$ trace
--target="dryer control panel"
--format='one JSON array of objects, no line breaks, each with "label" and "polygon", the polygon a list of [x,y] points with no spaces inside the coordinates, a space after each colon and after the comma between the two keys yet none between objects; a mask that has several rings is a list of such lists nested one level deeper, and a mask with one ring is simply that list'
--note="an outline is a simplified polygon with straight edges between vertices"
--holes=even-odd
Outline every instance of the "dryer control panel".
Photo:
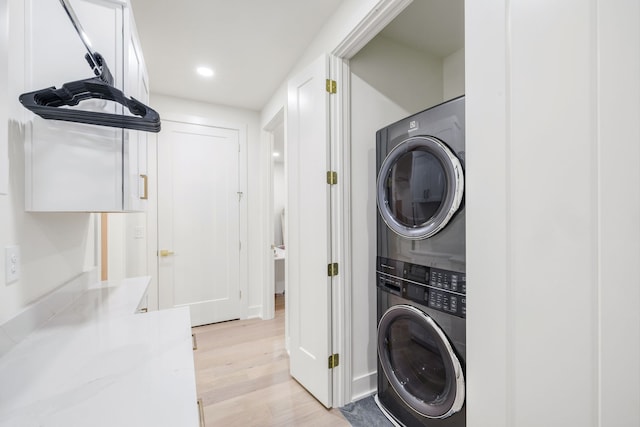
[{"label": "dryer control panel", "polygon": [[430,308],[466,319],[466,274],[462,273],[423,266],[379,257],[377,265],[377,284],[380,289],[427,306]]},{"label": "dryer control panel", "polygon": [[432,268],[430,270],[429,286],[435,287],[454,292],[458,292],[466,294],[466,275],[463,273],[454,272],[450,271]]}]

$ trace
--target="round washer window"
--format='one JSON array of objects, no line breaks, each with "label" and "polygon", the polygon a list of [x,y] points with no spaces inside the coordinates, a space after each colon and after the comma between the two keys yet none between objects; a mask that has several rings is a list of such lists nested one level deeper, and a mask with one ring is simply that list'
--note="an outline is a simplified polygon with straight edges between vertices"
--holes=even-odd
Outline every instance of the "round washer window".
[{"label": "round washer window", "polygon": [[464,179],[462,167],[459,160],[445,144],[437,138],[428,136],[411,137],[397,145],[387,156],[381,166],[377,182],[377,202],[379,211],[387,226],[402,237],[417,240],[431,237],[444,228],[458,209],[461,203],[464,189]]},{"label": "round washer window", "polygon": [[446,418],[461,410],[464,402],[465,390],[464,377],[460,363],[444,333],[427,314],[416,308],[408,305],[398,305],[390,308],[381,318],[378,331],[378,354],[383,371],[391,386],[407,406],[423,417],[432,418]]}]

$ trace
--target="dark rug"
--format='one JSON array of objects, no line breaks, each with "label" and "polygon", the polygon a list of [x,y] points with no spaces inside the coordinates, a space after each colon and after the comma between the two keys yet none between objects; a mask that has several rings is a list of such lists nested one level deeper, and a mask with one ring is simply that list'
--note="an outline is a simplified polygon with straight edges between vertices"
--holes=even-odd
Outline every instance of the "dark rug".
[{"label": "dark rug", "polygon": [[370,396],[349,404],[339,408],[344,417],[348,420],[351,425],[355,427],[393,427],[393,425],[380,410],[376,404],[373,396]]}]

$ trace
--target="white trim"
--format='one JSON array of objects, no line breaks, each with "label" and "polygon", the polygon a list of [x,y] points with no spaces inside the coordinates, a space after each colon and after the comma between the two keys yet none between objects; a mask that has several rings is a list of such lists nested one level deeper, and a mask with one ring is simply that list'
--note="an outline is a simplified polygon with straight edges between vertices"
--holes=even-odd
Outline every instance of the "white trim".
[{"label": "white trim", "polygon": [[414,1],[412,0],[381,0],[367,15],[346,37],[332,52],[332,55],[344,59],[350,59],[356,54],[381,31],[410,4]]},{"label": "white trim", "polygon": [[260,318],[263,320],[268,320],[263,318],[263,306],[261,305],[256,305],[248,307],[247,316],[246,318],[249,319]]},{"label": "white trim", "polygon": [[377,370],[360,376],[353,379],[352,390],[352,401],[356,401],[361,399],[367,397],[376,392],[377,388]]},{"label": "white trim", "polygon": [[149,295],[148,305],[150,310],[159,310],[159,263],[158,256],[159,244],[158,237],[159,233],[158,216],[158,165],[157,161],[158,143],[158,134],[149,135],[147,142],[147,165],[149,198],[147,201],[147,211],[146,215],[147,221],[147,261],[148,269],[147,273],[151,276],[151,282],[148,295]]},{"label": "white trim", "polygon": [[[334,195],[335,207],[332,217],[333,225],[332,251],[334,251],[334,262],[340,263],[340,273],[333,289],[332,304],[332,323],[334,352],[338,352],[341,356],[340,366],[333,371],[333,407],[340,407],[354,400],[353,392],[361,382],[352,378],[352,368],[351,361],[353,334],[352,327],[352,274],[351,270],[352,256],[351,225],[351,146],[350,75],[349,60],[414,0],[381,0],[353,30],[332,51],[331,72],[338,85],[338,91],[331,104],[332,165],[338,173],[338,184]],[[374,381],[371,391],[358,390],[358,395],[371,394],[377,389]]]},{"label": "white trim", "polygon": [[274,236],[274,229],[273,216],[274,206],[273,199],[274,195],[273,186],[273,160],[270,154],[273,150],[274,142],[274,137],[272,124],[275,118],[262,130],[267,140],[261,144],[261,151],[265,159],[266,171],[266,178],[260,181],[268,188],[263,187],[262,196],[267,198],[263,203],[265,207],[265,214],[261,216],[263,223],[264,230],[263,235],[263,243],[260,250],[265,252],[263,267],[263,272],[265,279],[263,287],[263,300],[262,317],[264,320],[273,319],[275,315],[275,303],[273,297],[275,290],[275,282],[273,252],[271,248]]},{"label": "white trim", "polygon": [[[265,167],[260,182],[263,183],[262,194],[263,198],[261,205],[264,210],[262,217],[263,227],[261,253],[264,253],[262,265],[262,269],[265,279],[263,290],[263,299],[262,318],[266,320],[274,318],[275,314],[275,302],[274,298],[275,290],[274,261],[273,252],[271,247],[274,238],[273,207],[273,158],[272,156],[274,141],[273,131],[280,125],[284,125],[284,105],[269,121],[263,128],[264,139],[261,143],[262,163]],[[265,184],[268,188],[263,188]]]},{"label": "white trim", "polygon": [[333,396],[332,401],[334,407],[340,407],[352,401],[351,397],[352,347],[351,288],[352,276],[351,271],[352,259],[351,254],[350,181],[351,165],[350,150],[350,95],[348,60],[331,57],[330,64],[332,78],[336,80],[339,95],[331,98],[331,168],[338,173],[338,183],[332,193],[331,231],[332,235],[331,241],[333,258],[332,262],[339,262],[340,274],[333,279],[332,294],[332,342],[333,352],[341,355],[340,365],[333,370]]},{"label": "white trim", "polygon": [[239,132],[240,153],[239,154],[239,190],[242,194],[240,198],[239,239],[240,239],[239,268],[239,286],[241,293],[240,309],[241,311],[241,318],[248,318],[248,312],[249,295],[248,272],[249,267],[248,260],[248,251],[249,247],[248,234],[248,179],[248,125],[244,124],[236,127]]}]

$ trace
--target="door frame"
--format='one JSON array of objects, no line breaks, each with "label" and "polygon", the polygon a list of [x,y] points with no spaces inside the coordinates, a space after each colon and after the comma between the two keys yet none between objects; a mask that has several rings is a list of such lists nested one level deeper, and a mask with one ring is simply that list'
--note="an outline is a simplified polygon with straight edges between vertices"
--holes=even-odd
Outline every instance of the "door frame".
[{"label": "door frame", "polygon": [[340,265],[340,273],[333,282],[332,315],[332,324],[334,352],[346,355],[341,358],[340,365],[333,370],[333,407],[340,407],[352,401],[352,366],[351,361],[353,320],[351,314],[351,306],[356,300],[352,294],[351,192],[351,120],[350,71],[349,60],[354,56],[410,4],[414,0],[380,0],[343,40],[331,52],[331,74],[337,82],[338,91],[331,101],[331,164],[338,173],[339,178],[336,190],[332,195],[332,251],[334,258]]},{"label": "door frame", "polygon": [[[275,302],[274,298],[275,290],[274,261],[273,252],[270,248],[274,238],[275,230],[273,219],[273,214],[274,206],[273,199],[274,195],[273,186],[273,159],[272,154],[274,146],[274,132],[277,127],[281,125],[286,125],[285,120],[285,108],[283,105],[263,128],[264,139],[261,144],[261,150],[265,159],[264,163],[266,179],[262,179],[263,185],[262,193],[263,197],[262,203],[266,214],[262,216],[263,222],[263,247],[268,254],[263,263],[263,277],[266,277],[265,284],[263,291],[263,303],[262,316],[263,320],[273,319],[275,315]],[[286,163],[286,148],[284,154]],[[284,335],[288,338],[288,332]],[[285,290],[286,288],[286,278],[285,280]]]},{"label": "door frame", "polygon": [[[339,262],[341,273],[332,280],[331,316],[332,320],[332,340],[333,352],[341,355],[339,364],[333,371],[332,407],[340,407],[352,401],[352,370],[350,354],[352,353],[352,326],[351,307],[354,301],[352,295],[351,250],[351,189],[350,90],[350,75],[349,60],[356,54],[414,0],[379,0],[370,11],[336,47],[330,51],[330,75],[337,82],[338,92],[331,97],[330,126],[331,161],[332,169],[338,173],[338,182],[331,194],[332,235],[331,239],[333,262]],[[263,130],[264,137],[261,146],[262,182],[270,182],[271,170],[271,153],[268,148],[271,140],[267,130],[279,112],[268,118],[268,124]],[[266,229],[263,235],[263,270],[266,274],[273,257],[270,247],[274,226],[265,223],[265,227],[272,230],[270,235]],[[264,287],[264,298],[263,313],[265,317],[273,308],[273,302],[267,303],[267,298],[274,293],[273,277],[267,276]],[[270,199],[271,190],[267,190],[268,196],[262,199],[262,210],[268,214],[273,210],[273,203]],[[285,147],[288,140],[285,134]],[[284,116],[286,130],[286,112]]]},{"label": "door frame", "polygon": [[[243,193],[240,201],[239,236],[241,244],[240,250],[239,277],[239,286],[242,296],[240,303],[240,319],[247,319],[249,310],[248,273],[248,199],[247,195],[248,155],[248,130],[246,124],[223,122],[199,116],[176,114],[165,114],[162,121],[168,121],[188,124],[214,127],[234,130],[238,132],[240,148],[239,161],[239,191]],[[158,237],[159,233],[158,212],[158,146],[159,140],[158,136],[149,139],[149,162],[148,166],[149,178],[149,194],[147,219],[148,223],[148,262],[150,275],[152,280],[149,288],[150,306],[159,309],[159,264],[158,260],[159,242]]]}]

